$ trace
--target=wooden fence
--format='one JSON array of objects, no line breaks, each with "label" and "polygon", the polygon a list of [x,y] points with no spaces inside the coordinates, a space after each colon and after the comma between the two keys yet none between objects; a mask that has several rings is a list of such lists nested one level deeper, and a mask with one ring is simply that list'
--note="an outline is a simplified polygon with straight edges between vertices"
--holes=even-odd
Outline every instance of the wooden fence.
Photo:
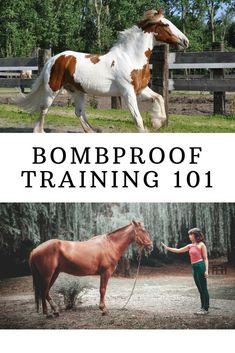
[{"label": "wooden fence", "polygon": [[[153,90],[163,95],[166,107],[166,112],[168,112],[169,91],[177,90],[178,91],[208,91],[214,93],[214,114],[225,114],[225,92],[235,92],[235,81],[234,77],[229,78],[225,77],[225,69],[235,69],[235,52],[221,52],[217,51],[190,53],[179,52],[175,53],[169,53],[168,45],[158,47],[154,47],[151,58],[152,72],[151,86]],[[21,78],[19,73],[25,70],[32,70],[36,78],[37,75],[50,55],[49,50],[40,50],[38,58],[0,58],[0,87],[19,87],[23,90],[27,87],[31,87],[34,78],[30,79]],[[184,70],[203,69],[208,70],[208,77],[202,77],[184,76]],[[181,79],[173,74],[178,70],[181,70]]]},{"label": "wooden fence", "polygon": [[[21,91],[23,92],[25,88],[30,88],[43,67],[45,63],[51,55],[51,50],[47,49],[39,49],[38,53],[38,57],[24,58],[0,58],[0,87],[12,87],[10,88],[20,87]],[[23,78],[21,73],[25,71],[32,71],[32,78]]]},{"label": "wooden fence", "polygon": [[[235,92],[235,80],[233,76],[225,77],[225,69],[235,69],[235,52],[221,52],[217,51],[190,53],[179,52],[175,53],[169,53],[167,45],[159,47],[155,47],[151,57],[152,71],[152,89],[164,96],[166,107],[166,112],[168,112],[168,107],[169,91],[177,90],[178,91],[206,91],[213,92],[214,96],[214,114],[225,114],[225,92]],[[201,77],[185,76],[185,70],[205,69],[208,70],[208,77]],[[183,77],[179,78],[173,76],[177,69],[183,71]],[[220,46],[216,46],[216,50],[221,50]]]},{"label": "wooden fence", "polygon": [[34,80],[29,78],[21,78],[21,71],[31,70],[36,75],[38,71],[38,58],[0,58],[0,87],[20,87],[22,91],[27,87],[30,88]]}]

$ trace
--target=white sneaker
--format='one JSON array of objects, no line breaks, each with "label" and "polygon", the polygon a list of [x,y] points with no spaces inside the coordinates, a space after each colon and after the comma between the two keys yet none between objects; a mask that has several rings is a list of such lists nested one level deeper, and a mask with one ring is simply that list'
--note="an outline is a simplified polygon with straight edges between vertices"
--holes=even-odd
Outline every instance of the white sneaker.
[{"label": "white sneaker", "polygon": [[200,309],[200,311],[193,313],[196,315],[207,315],[209,312],[208,311],[204,309]]}]

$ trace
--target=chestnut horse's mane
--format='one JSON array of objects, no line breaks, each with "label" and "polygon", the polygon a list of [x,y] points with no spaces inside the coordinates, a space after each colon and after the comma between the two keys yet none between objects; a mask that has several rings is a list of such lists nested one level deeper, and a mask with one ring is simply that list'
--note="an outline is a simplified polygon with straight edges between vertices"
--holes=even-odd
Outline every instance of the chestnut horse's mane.
[{"label": "chestnut horse's mane", "polygon": [[111,232],[107,233],[107,236],[111,235],[126,228],[132,224],[130,222],[129,224],[121,227]]}]

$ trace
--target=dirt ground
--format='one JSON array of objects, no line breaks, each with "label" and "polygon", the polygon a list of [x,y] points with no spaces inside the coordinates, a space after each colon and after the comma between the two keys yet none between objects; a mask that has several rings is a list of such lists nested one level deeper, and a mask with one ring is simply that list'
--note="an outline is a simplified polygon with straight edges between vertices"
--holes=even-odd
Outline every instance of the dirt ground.
[{"label": "dirt ground", "polygon": [[[81,303],[73,310],[66,310],[60,304],[60,317],[48,319],[41,314],[36,313],[32,288],[32,281],[31,276],[6,279],[0,281],[0,328],[9,329],[193,329],[197,328],[204,329],[235,329],[235,269],[229,268],[227,275],[211,275],[208,280],[210,299],[210,312],[207,316],[199,317],[194,314],[200,307],[199,296],[191,275],[190,265],[166,265],[160,268],[141,267],[134,293],[125,309],[122,309],[131,292],[134,282],[135,270],[133,270],[133,278],[112,277],[109,282],[106,297],[106,303],[109,310],[107,316],[102,316],[98,308],[99,296],[99,277],[94,276],[88,278],[89,282],[93,287],[84,296]],[[63,279],[68,275],[60,274]]]},{"label": "dirt ground", "polygon": [[[213,95],[209,95],[204,93],[197,95],[185,95],[185,97],[182,93],[178,95],[174,94],[169,96],[169,114],[190,115],[213,115]],[[231,115],[235,113],[235,97],[233,93],[226,93],[226,114]],[[98,104],[99,109],[111,109],[111,99],[108,97],[101,97],[97,98]],[[67,93],[63,93],[65,94],[60,94],[53,104],[61,106],[64,106],[68,104],[68,99],[69,97]],[[12,95],[6,94],[0,96],[0,103],[7,104],[11,103]],[[142,112],[149,111],[150,109],[150,103],[140,102],[139,107]],[[86,105],[89,106],[92,97],[86,96]],[[123,108],[127,109],[124,103]]]}]

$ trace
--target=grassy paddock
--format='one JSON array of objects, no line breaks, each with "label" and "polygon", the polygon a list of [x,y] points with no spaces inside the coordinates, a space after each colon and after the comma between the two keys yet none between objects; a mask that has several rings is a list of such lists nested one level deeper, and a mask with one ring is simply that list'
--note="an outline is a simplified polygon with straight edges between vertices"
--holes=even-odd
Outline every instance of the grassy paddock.
[{"label": "grassy paddock", "polygon": [[[169,126],[158,131],[162,133],[169,132],[235,132],[235,116],[202,116],[198,115],[194,116],[182,115],[170,115],[169,122]],[[92,126],[98,127],[105,132],[137,132],[136,128],[129,112],[125,110],[108,110],[87,108],[87,115]],[[51,108],[45,122],[45,127],[48,128],[59,129],[77,131],[81,131],[81,127],[78,118],[75,116],[73,107],[58,107],[56,106]],[[32,115],[24,112],[16,106],[12,105],[0,104],[0,128],[9,127],[18,128],[22,127],[32,128],[39,114]],[[142,113],[145,125],[149,132],[154,132],[151,126],[151,122],[149,113]]]}]

